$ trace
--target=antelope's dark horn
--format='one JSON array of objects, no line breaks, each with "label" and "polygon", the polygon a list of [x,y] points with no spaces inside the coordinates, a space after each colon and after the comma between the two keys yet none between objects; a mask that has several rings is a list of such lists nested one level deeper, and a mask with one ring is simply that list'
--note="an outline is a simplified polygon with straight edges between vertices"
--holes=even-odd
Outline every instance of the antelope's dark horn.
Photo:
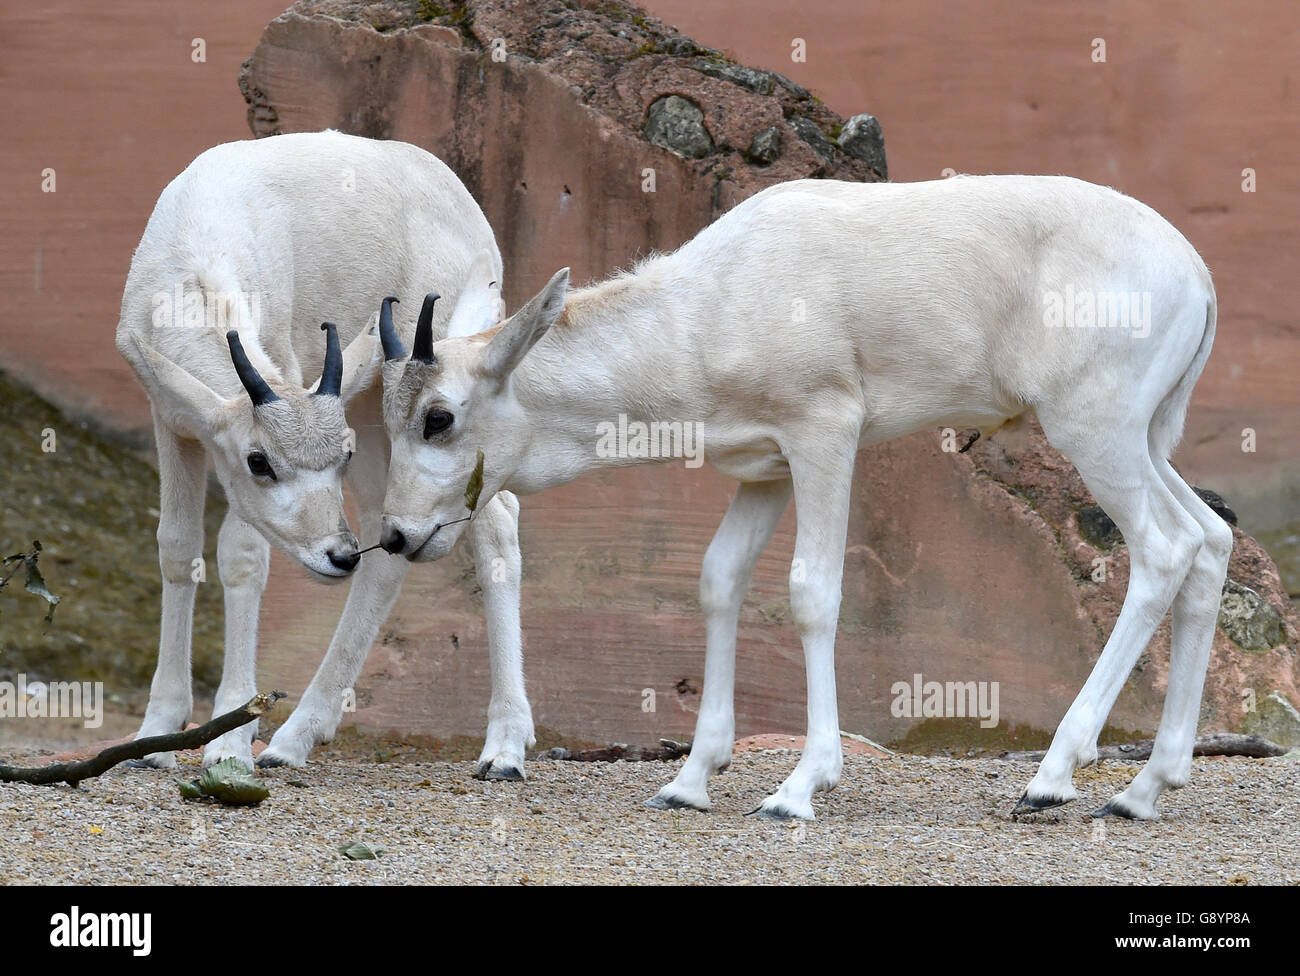
[{"label": "antelope's dark horn", "polygon": [[435,362],[432,346],[432,316],[435,302],[441,297],[436,293],[429,293],[425,298],[418,318],[411,359],[417,361],[431,364]]},{"label": "antelope's dark horn", "polygon": [[391,304],[400,302],[396,297],[385,297],[382,302],[379,323],[379,330],[385,361],[392,361],[405,358],[407,353],[394,327],[392,317]]},{"label": "antelope's dark horn", "polygon": [[319,386],[313,395],[327,395],[336,397],[340,395],[343,369],[342,357],[336,326],[332,323],[325,321],[320,328],[326,332],[326,349],[325,360]]},{"label": "antelope's dark horn", "polygon": [[248,359],[242,345],[237,331],[229,330],[227,336],[232,361],[241,382],[250,396],[253,406],[258,406],[279,400]]}]

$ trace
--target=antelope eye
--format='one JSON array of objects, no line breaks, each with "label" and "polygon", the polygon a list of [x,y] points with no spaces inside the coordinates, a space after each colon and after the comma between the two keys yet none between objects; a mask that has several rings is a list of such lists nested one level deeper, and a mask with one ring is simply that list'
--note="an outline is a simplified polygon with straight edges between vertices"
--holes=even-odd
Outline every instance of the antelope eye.
[{"label": "antelope eye", "polygon": [[255,476],[262,477],[269,477],[272,481],[277,480],[274,471],[266,457],[262,452],[255,451],[248,454],[247,461],[250,472]]},{"label": "antelope eye", "polygon": [[431,410],[426,417],[424,431],[424,437],[427,439],[435,434],[446,431],[453,423],[454,417],[451,413],[441,410]]}]

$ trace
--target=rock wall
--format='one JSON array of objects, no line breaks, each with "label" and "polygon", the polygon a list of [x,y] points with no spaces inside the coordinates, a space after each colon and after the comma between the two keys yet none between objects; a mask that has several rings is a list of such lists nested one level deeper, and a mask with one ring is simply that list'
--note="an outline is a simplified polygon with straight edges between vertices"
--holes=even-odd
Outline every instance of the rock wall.
[{"label": "rock wall", "polygon": [[[773,182],[808,176],[871,180],[886,175],[880,126],[867,114],[845,122],[803,89],[779,75],[739,66],[628,5],[490,0],[451,5],[305,0],[271,23],[240,77],[254,133],[261,135],[326,127],[420,144],[449,162],[480,199],[502,246],[512,307],[530,295],[560,263],[573,266],[577,280],[601,276],[651,250],[674,248],[741,198]],[[936,433],[864,450],[859,460],[837,659],[843,727],[875,738],[926,746],[953,734],[970,743],[1043,741],[1090,671],[1122,601],[1128,566],[1122,543],[1094,543],[1080,533],[1079,512],[1091,502],[1077,475],[1031,424],[963,455],[944,451]],[[524,501],[526,660],[538,724],[570,738],[643,742],[690,735],[698,702],[704,651],[695,582],[702,554],[728,502],[729,484],[711,473],[663,467],[604,472]],[[469,561],[461,554],[413,575],[360,683],[358,724],[445,736],[480,732],[487,692],[483,629]],[[737,734],[804,726],[802,651],[789,618],[786,584],[794,521],[787,512],[742,613],[738,655]],[[1206,727],[1239,728],[1253,720],[1241,703],[1274,693],[1296,702],[1296,619],[1270,560],[1252,539],[1238,532],[1232,576],[1259,596],[1243,605],[1246,618],[1271,607],[1280,624],[1270,645],[1246,651],[1218,632],[1203,718]],[[322,610],[322,588],[298,586],[303,602],[268,628],[262,670],[297,692],[309,677],[335,618]],[[894,684],[922,680],[999,682],[1000,725],[983,731],[975,719],[928,720],[896,714]],[[1129,682],[1111,721],[1119,730],[1152,731],[1167,674],[1168,622]],[[1104,581],[1093,580],[1095,559],[1107,560]]]},{"label": "rock wall", "polygon": [[[1300,255],[1300,181],[1294,155],[1294,38],[1300,27],[1300,6],[1271,0],[1240,0],[1233,4],[1099,0],[1085,14],[1065,5],[1016,0],[964,5],[945,0],[803,0],[641,0],[651,12],[745,64],[780,70],[842,111],[869,108],[888,128],[891,179],[932,179],[948,168],[966,172],[1064,172],[1117,187],[1154,206],[1184,232],[1211,266],[1220,298],[1219,337],[1193,400],[1179,463],[1200,482],[1222,492],[1279,563],[1293,593],[1300,593],[1300,439],[1291,435],[1300,420],[1300,331],[1288,295]],[[0,142],[0,290],[0,361],[11,375],[77,417],[149,438],[148,400],[111,342],[129,257],[160,190],[202,150],[249,133],[234,78],[270,19],[281,13],[289,0],[236,0],[210,4],[117,0],[109,6],[51,0],[0,6],[0,35],[22,40],[6,49],[8,141]],[[1258,174],[1257,193],[1242,192],[1246,167]],[[1241,430],[1256,431],[1256,451],[1242,451]],[[45,192],[44,169],[57,170],[57,192]],[[1093,60],[1097,37],[1107,41],[1106,62]],[[205,61],[195,60],[194,39],[206,41]],[[807,59],[792,60],[794,38],[801,40]],[[416,6],[391,8],[409,18]]]},{"label": "rock wall", "polygon": [[[147,398],[113,343],[130,258],[160,192],[196,155],[219,143],[247,137],[243,106],[234,83],[240,65],[269,19],[282,12],[285,0],[234,0],[226,4],[171,3],[131,0],[92,6],[72,0],[47,0],[41,4],[0,4],[5,76],[4,139],[0,141],[0,294],[0,367],[78,420],[89,418],[114,432],[131,431],[147,443],[152,429]],[[196,60],[195,38],[203,41],[202,61]]]},{"label": "rock wall", "polygon": [[[270,23],[240,78],[255,135],[333,127],[375,138],[399,139],[430,148],[463,178],[496,229],[508,273],[506,298],[513,306],[525,300],[561,264],[570,264],[576,280],[595,278],[652,250],[674,248],[742,198],[771,183],[814,176],[872,180],[884,171],[883,140],[855,127],[845,135],[842,119],[788,78],[736,65],[626,5],[604,4],[600,13],[557,2],[481,1],[430,21],[431,4],[371,4],[307,0]],[[842,135],[850,152],[831,140]]]}]

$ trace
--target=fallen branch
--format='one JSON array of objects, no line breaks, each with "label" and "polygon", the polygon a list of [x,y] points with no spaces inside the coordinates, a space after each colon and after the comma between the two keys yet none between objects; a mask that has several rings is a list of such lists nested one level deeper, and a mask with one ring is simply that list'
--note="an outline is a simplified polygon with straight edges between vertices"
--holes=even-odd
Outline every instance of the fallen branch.
[{"label": "fallen branch", "polygon": [[241,707],[214,718],[205,724],[180,732],[141,738],[109,747],[90,759],[30,768],[13,767],[0,764],[0,782],[23,782],[35,784],[66,782],[73,786],[85,779],[96,777],[124,761],[141,758],[154,753],[197,748],[260,717],[286,695],[282,692],[274,691],[268,694],[259,694]]},{"label": "fallen branch", "polygon": [[[1197,737],[1193,750],[1193,756],[1239,756],[1255,758],[1270,758],[1286,754],[1289,749],[1258,736],[1224,732],[1216,732]],[[1150,757],[1155,739],[1145,739],[1129,744],[1098,747],[1098,759],[1133,760],[1144,760]],[[1003,752],[998,758],[1009,760],[1041,761],[1046,756],[1046,750]]]},{"label": "fallen branch", "polygon": [[550,749],[529,757],[531,759],[546,759],[581,762],[648,761],[665,761],[678,759],[690,752],[691,744],[679,742],[669,739],[661,739],[659,748],[614,744],[605,748],[573,751],[560,747]]}]

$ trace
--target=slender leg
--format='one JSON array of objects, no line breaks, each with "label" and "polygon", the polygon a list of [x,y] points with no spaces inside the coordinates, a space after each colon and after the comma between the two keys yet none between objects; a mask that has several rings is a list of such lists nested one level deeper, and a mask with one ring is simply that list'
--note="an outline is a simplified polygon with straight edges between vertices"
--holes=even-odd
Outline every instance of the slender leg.
[{"label": "slender leg", "polygon": [[[203,513],[206,484],[206,451],[199,442],[177,436],[154,414],[160,481],[160,515],[157,535],[163,584],[161,627],[158,662],[145,715],[137,738],[182,730],[192,711],[191,640],[194,605],[197,586],[196,560],[203,557]],[[131,765],[172,768],[177,764],[173,753],[155,753]]]},{"label": "slender leg", "polygon": [[790,480],[741,484],[705,555],[700,580],[700,602],[706,618],[706,665],[700,707],[692,749],[676,778],[646,803],[656,809],[681,808],[710,809],[707,787],[710,776],[726,767],[731,759],[734,741],[734,675],[738,617],[758,557],[766,547],[789,501],[792,489]]},{"label": "slender leg", "polygon": [[520,619],[521,581],[521,557],[518,542],[518,500],[508,492],[499,492],[472,520],[467,534],[485,604],[492,687],[485,744],[476,766],[476,777],[497,780],[523,780],[525,751],[535,744],[533,719],[525,690]]},{"label": "slender leg", "polygon": [[[218,567],[224,591],[225,613],[225,652],[222,678],[214,702],[213,715],[219,715],[239,707],[256,694],[256,660],[259,610],[269,571],[270,546],[261,534],[231,511],[227,513],[220,530],[218,540]],[[252,746],[258,723],[252,722],[214,740],[204,748],[204,765],[209,766],[231,756],[252,767]]]},{"label": "slender leg", "polygon": [[1202,529],[1205,538],[1173,603],[1170,669],[1163,712],[1152,753],[1129,787],[1096,812],[1097,816],[1109,814],[1150,820],[1158,817],[1156,803],[1165,789],[1184,787],[1190,778],[1193,750],[1204,680],[1208,667],[1224,580],[1233,544],[1232,530],[1213,512],[1177,474],[1167,460],[1154,459],[1160,478]]},{"label": "slender leg", "polygon": [[814,819],[811,795],[816,791],[829,791],[838,784],[843,762],[838,717],[834,657],[853,469],[857,439],[838,444],[824,443],[820,454],[814,458],[797,455],[789,455],[798,523],[795,552],[790,579],[791,610],[804,647],[807,682],[808,727],[805,748],[793,773],[754,812],[767,819]]},{"label": "slender leg", "polygon": [[[377,550],[365,554],[353,577],[344,610],[326,654],[297,707],[258,759],[258,766],[303,766],[314,746],[331,739],[342,719],[345,695],[352,691],[377,634],[393,607],[410,564],[405,559]],[[387,471],[387,442],[380,419],[378,395],[372,391],[360,396],[350,410],[357,437],[356,449],[347,474],[361,515],[357,533],[363,549],[377,543]]]},{"label": "slender leg", "polygon": [[1044,760],[1015,809],[1020,813],[1058,805],[1077,797],[1071,781],[1073,770],[1096,760],[1096,740],[1127,678],[1178,593],[1204,541],[1204,532],[1171,492],[1152,465],[1144,431],[1112,431],[1104,448],[1067,450],[1100,505],[1120,528],[1130,552],[1130,578],[1122,611],[1096,665],[1057,730]]},{"label": "slender leg", "polygon": [[[296,709],[276,733],[256,762],[260,767],[303,766],[314,746],[332,739],[342,718],[345,696],[352,690],[380,628],[394,605],[409,564],[403,559],[373,552],[365,555],[354,576],[341,619],[324,658]],[[363,548],[376,542],[378,533],[376,528],[360,536]],[[371,520],[377,527],[377,517]]]}]

